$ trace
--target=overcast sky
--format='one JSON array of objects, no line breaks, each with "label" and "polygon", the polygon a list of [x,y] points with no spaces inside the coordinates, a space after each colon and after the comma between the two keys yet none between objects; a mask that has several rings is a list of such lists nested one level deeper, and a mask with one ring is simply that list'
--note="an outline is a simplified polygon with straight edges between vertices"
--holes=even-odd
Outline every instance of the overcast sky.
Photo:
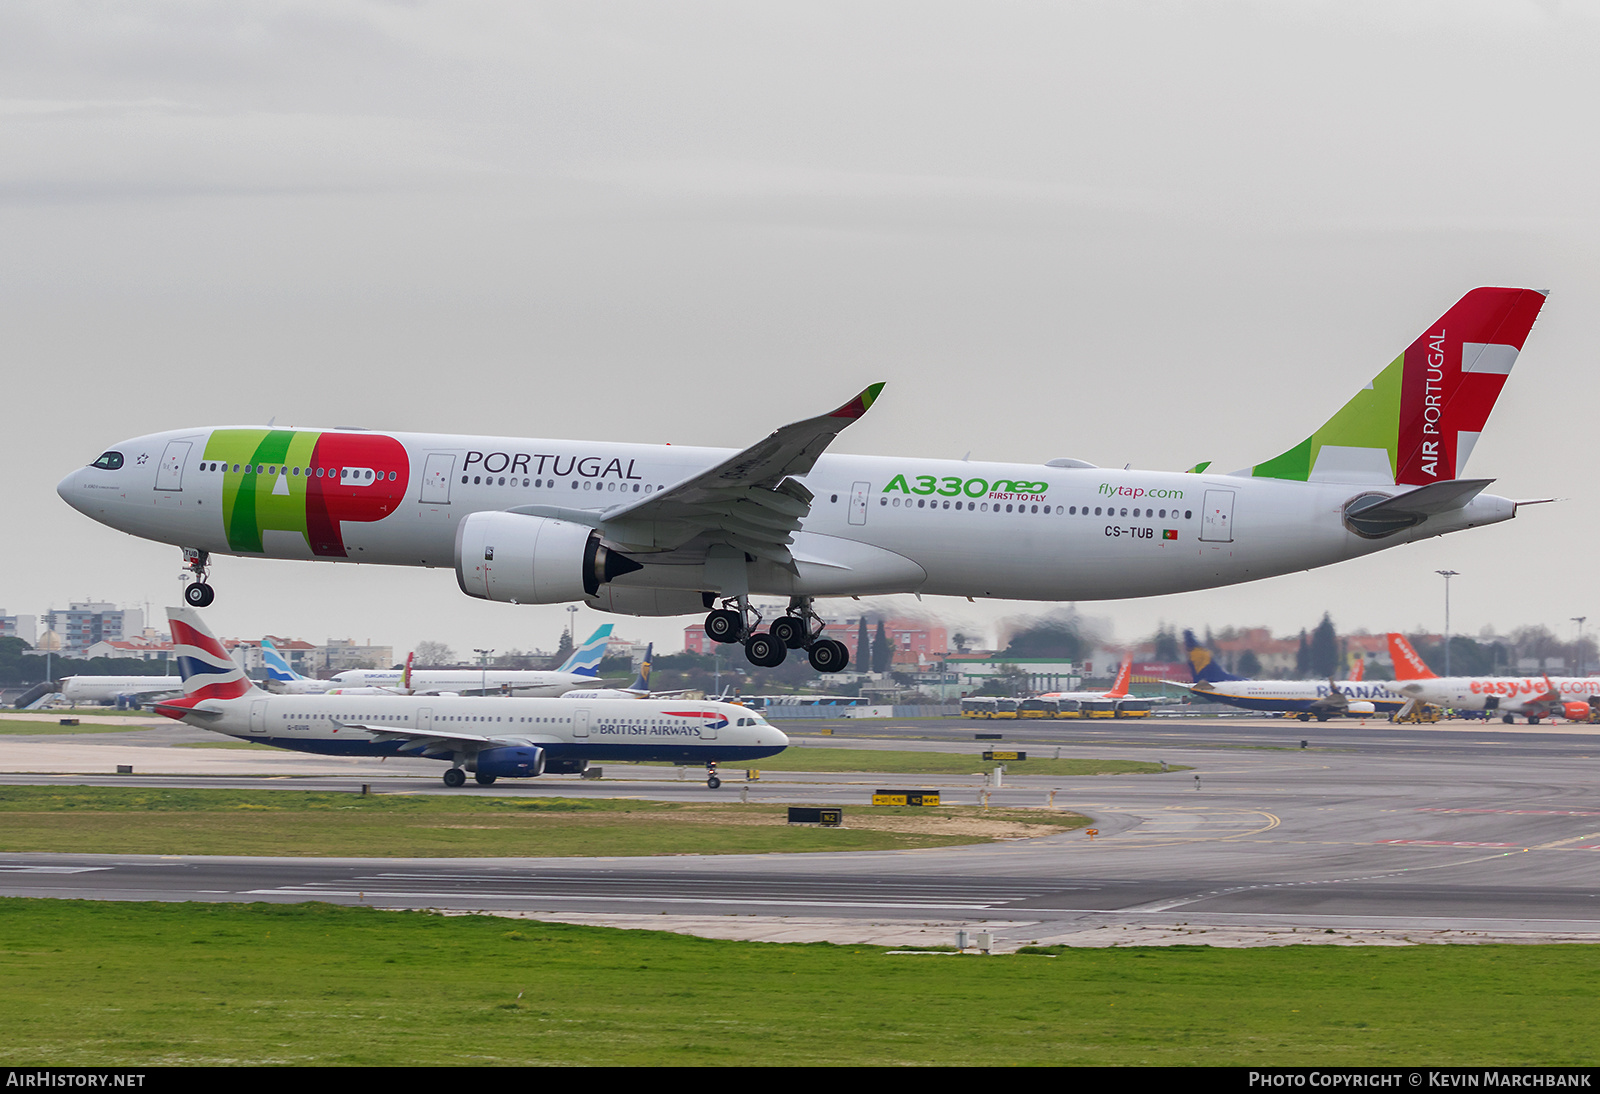
[{"label": "overcast sky", "polygon": [[[0,7],[0,339],[6,390],[2,608],[32,614],[85,597],[161,607],[178,595],[179,551],[116,534],[67,508],[53,492],[58,478],[127,436],[193,425],[277,423],[741,446],[885,379],[884,397],[835,444],[841,452],[1041,461],[1067,455],[1118,468],[1244,467],[1299,442],[1468,289],[1489,283],[1553,290],[1470,466],[1508,497],[1562,497],[1508,522],[1308,573],[1223,590],[1083,607],[1132,640],[1161,623],[1311,627],[1329,609],[1341,630],[1443,627],[1442,567],[1456,570],[1451,611],[1457,632],[1600,617],[1596,503],[1600,4],[1551,2],[918,3],[106,2],[10,2]],[[483,604],[460,595],[451,572],[219,558],[210,620],[219,632],[487,647],[553,648],[565,609]],[[969,634],[1036,605],[925,601]],[[616,619],[618,633],[680,648],[683,620]],[[608,618],[583,608],[580,630]]]}]

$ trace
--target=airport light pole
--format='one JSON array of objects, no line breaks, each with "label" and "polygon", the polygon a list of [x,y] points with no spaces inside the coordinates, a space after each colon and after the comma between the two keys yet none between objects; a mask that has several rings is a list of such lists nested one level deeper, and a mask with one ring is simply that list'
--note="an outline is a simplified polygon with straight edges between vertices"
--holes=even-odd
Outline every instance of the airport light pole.
[{"label": "airport light pole", "polygon": [[1450,640],[1451,636],[1450,623],[1450,610],[1449,583],[1451,578],[1459,575],[1459,572],[1451,570],[1437,570],[1436,573],[1445,578],[1445,633],[1444,637],[1445,653],[1445,677],[1451,677],[1450,662]]},{"label": "airport light pole", "polygon": [[1574,622],[1578,624],[1578,633],[1576,651],[1578,663],[1578,668],[1576,675],[1580,677],[1584,675],[1583,671],[1584,663],[1583,659],[1582,634],[1583,627],[1586,617],[1571,617]]},{"label": "airport light pole", "polygon": [[495,651],[492,649],[482,649],[474,648],[474,652],[480,656],[480,665],[482,674],[481,683],[481,690],[483,694],[487,695],[487,686],[486,682],[487,672],[487,656]]},{"label": "airport light pole", "polygon": [[577,605],[567,605],[566,610],[569,614],[569,641],[575,651],[576,648],[575,637],[575,614],[578,610]]}]

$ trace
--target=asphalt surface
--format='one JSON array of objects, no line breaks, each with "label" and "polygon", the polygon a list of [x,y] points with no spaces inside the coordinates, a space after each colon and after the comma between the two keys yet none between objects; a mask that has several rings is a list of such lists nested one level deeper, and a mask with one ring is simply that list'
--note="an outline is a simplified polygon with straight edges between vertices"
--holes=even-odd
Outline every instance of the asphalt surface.
[{"label": "asphalt surface", "polygon": [[[431,761],[335,761],[286,753],[174,747],[209,735],[177,725],[105,735],[0,737],[0,782],[373,789],[377,792],[608,795],[653,798],[827,803],[864,806],[876,786],[938,787],[946,802],[1065,808],[1088,814],[1099,831],[960,848],[877,853],[586,859],[356,860],[0,853],[0,894],[95,899],[336,902],[586,917],[783,917],[788,921],[982,925],[1007,941],[1047,941],[1093,930],[1178,926],[1256,930],[1430,932],[1600,940],[1600,736],[1587,727],[1456,724],[1428,727],[1278,721],[1066,723],[975,723],[951,720],[784,724],[799,746],[957,751],[974,754],[973,776],[769,773],[753,784],[727,769],[722,791],[708,791],[700,771],[608,765],[602,781],[555,777],[445,792]],[[1033,755],[1160,760],[1194,769],[1159,775],[1064,778],[1026,774],[1027,764],[1011,764],[1000,788],[985,786],[976,752],[984,746],[1024,747]],[[976,732],[1004,732],[1000,742],[975,742]],[[108,774],[131,758],[135,775]]]}]

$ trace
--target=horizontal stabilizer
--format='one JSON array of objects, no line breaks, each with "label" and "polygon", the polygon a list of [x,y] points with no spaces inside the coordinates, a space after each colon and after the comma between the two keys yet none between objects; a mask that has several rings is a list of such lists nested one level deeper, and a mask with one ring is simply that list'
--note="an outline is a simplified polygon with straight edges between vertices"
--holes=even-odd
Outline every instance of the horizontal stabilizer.
[{"label": "horizontal stabilizer", "polygon": [[1368,493],[1346,505],[1345,524],[1353,531],[1366,538],[1381,538],[1421,523],[1429,517],[1463,508],[1495,480],[1489,479],[1454,479],[1426,485],[1391,497]]}]

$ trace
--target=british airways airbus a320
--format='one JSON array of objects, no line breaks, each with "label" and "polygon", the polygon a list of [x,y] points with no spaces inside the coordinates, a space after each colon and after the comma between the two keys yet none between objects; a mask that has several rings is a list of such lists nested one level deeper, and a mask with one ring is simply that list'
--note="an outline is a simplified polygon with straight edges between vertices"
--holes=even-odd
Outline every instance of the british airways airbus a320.
[{"label": "british airways airbus a320", "polygon": [[[1072,458],[1039,465],[824,454],[836,435],[867,411],[883,386],[877,383],[832,413],[784,426],[746,450],[367,431],[238,427],[173,430],[120,442],[62,480],[57,491],[74,508],[114,529],[181,547],[195,579],[185,598],[199,608],[214,599],[206,575],[212,554],[452,568],[469,596],[513,603],[584,602],[600,610],[639,615],[676,615],[707,610],[706,631],[722,642],[742,642],[752,663],[775,666],[790,649],[805,649],[818,671],[838,671],[849,659],[843,644],[822,637],[813,598],[909,593],[1056,601],[1137,597],[1226,585],[1331,564],[1395,545],[1513,518],[1519,503],[1482,492],[1494,480],[1462,478],[1466,462],[1546,297],[1535,289],[1481,288],[1470,291],[1310,437],[1277,457],[1230,474],[1102,469]],[[763,631],[750,594],[787,595],[790,609]]]}]

